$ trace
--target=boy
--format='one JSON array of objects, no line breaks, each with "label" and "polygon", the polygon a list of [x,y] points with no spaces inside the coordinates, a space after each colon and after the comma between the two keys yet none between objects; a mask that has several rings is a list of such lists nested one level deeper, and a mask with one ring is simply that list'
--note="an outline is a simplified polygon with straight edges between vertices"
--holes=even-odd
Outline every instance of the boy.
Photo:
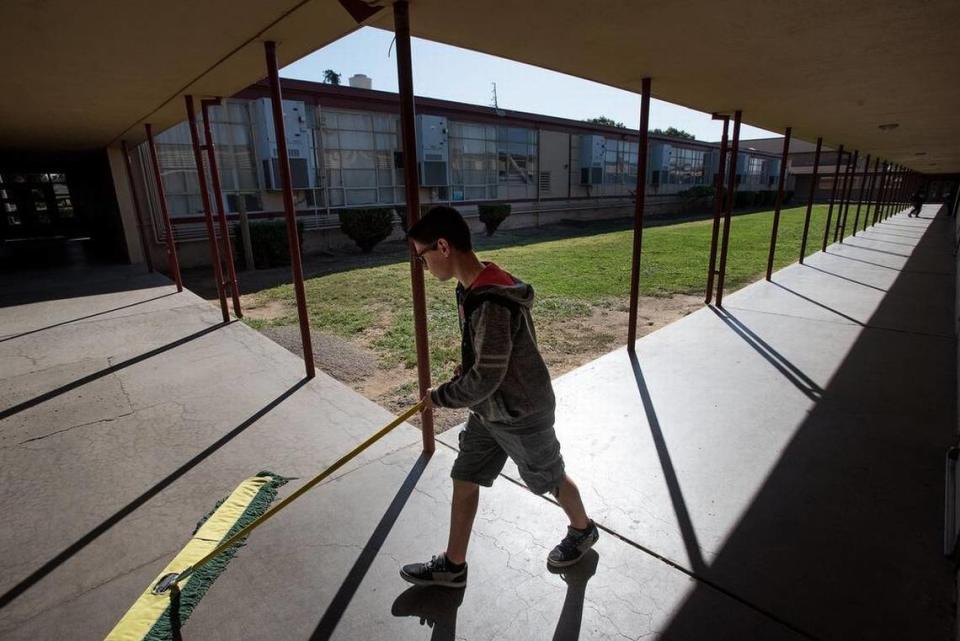
[{"label": "boy", "polygon": [[547,564],[558,568],[575,564],[598,539],[598,527],[587,517],[578,489],[566,473],[553,426],[555,401],[548,371],[537,347],[531,312],[534,295],[532,287],[516,279],[493,263],[482,263],[473,251],[469,227],[456,209],[439,205],[431,210],[407,232],[415,247],[417,259],[440,281],[458,279],[456,291],[462,335],[462,361],[452,380],[430,391],[424,399],[429,406],[471,409],[466,425],[459,435],[460,451],[452,468],[453,492],[447,551],[428,562],[405,565],[400,572],[404,579],[414,584],[464,588],[467,576],[466,551],[478,505],[480,486],[490,487],[510,455],[527,487],[536,494],[551,492],[571,520],[567,535],[548,555]]}]

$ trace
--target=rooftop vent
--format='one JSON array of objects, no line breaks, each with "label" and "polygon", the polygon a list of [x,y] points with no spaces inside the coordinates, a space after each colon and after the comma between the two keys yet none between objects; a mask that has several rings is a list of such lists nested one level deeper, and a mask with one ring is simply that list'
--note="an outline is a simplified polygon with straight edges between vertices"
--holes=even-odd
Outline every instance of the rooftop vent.
[{"label": "rooftop vent", "polygon": [[350,87],[365,89],[372,89],[372,79],[364,74],[355,74],[349,78],[348,82]]}]

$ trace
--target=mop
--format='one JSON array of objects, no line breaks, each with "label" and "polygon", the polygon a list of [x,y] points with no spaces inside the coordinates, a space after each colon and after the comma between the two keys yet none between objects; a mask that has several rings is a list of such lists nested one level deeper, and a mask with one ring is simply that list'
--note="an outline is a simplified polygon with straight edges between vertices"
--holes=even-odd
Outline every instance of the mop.
[{"label": "mop", "polygon": [[251,532],[420,410],[423,405],[423,400],[412,407],[274,506],[268,510],[279,489],[288,479],[269,472],[263,472],[244,481],[206,517],[199,524],[190,541],[146,589],[106,637],[106,641],[171,641],[213,582],[239,550]]}]

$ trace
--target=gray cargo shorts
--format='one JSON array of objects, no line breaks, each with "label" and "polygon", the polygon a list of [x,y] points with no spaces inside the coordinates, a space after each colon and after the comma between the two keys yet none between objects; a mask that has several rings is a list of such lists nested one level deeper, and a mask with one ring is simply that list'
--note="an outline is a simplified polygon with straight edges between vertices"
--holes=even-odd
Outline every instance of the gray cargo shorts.
[{"label": "gray cargo shorts", "polygon": [[472,412],[465,426],[459,434],[460,450],[451,470],[451,477],[456,480],[471,482],[489,488],[503,468],[508,456],[517,464],[521,478],[529,489],[537,495],[556,490],[564,476],[564,464],[552,422],[532,428],[512,429],[507,426],[486,423]]}]

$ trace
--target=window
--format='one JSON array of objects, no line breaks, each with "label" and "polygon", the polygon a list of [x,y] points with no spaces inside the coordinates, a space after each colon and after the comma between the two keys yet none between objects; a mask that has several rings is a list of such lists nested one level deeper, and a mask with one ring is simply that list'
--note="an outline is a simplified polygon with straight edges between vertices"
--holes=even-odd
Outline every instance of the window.
[{"label": "window", "polygon": [[450,200],[473,200],[494,199],[498,197],[499,170],[499,158],[497,152],[497,126],[451,121],[448,126],[449,136],[450,171]]},{"label": "window", "polygon": [[693,185],[704,184],[705,180],[704,164],[706,152],[702,150],[678,147],[673,147],[669,164],[667,183],[688,186]]},{"label": "window", "polygon": [[[322,191],[326,193],[331,206],[368,205],[376,204],[387,205],[397,204],[404,199],[402,170],[397,168],[395,158],[399,148],[397,115],[326,109],[321,112],[319,138],[322,144],[322,162],[325,186]],[[320,194],[307,200],[318,206],[324,194]]]},{"label": "window", "polygon": [[765,159],[754,157],[748,157],[747,162],[745,184],[761,184],[763,175],[767,162]]},{"label": "window", "polygon": [[[235,212],[238,200],[242,195],[249,211],[261,210],[259,178],[255,162],[249,113],[246,101],[226,101],[223,105],[210,108],[210,123],[225,206],[229,212]],[[202,204],[189,126],[184,122],[156,136],[155,140],[161,175],[169,213],[171,217],[203,215]],[[204,133],[201,119],[198,115],[198,132],[202,145]],[[149,152],[144,144],[141,148],[142,157],[147,157]]]},{"label": "window", "polygon": [[515,127],[497,127],[497,167],[499,188],[497,197],[506,198],[535,198],[537,194],[537,130]]}]

